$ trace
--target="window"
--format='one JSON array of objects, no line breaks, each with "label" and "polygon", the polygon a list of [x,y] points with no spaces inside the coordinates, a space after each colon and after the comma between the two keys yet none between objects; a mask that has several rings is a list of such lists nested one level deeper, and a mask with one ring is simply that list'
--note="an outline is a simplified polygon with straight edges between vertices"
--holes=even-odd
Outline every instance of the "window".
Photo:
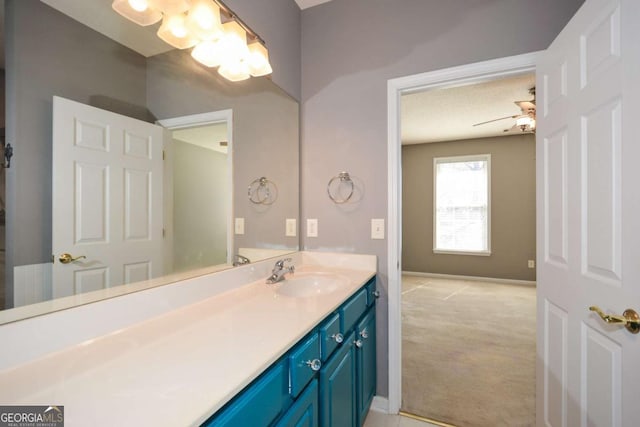
[{"label": "window", "polygon": [[482,155],[441,158],[434,158],[434,252],[439,253],[472,254],[477,255],[490,255],[490,154]]}]

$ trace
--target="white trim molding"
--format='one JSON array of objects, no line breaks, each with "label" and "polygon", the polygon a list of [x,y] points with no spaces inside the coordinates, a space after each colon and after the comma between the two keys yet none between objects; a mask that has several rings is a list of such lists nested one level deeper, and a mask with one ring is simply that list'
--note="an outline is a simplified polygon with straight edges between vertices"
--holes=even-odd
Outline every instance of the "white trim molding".
[{"label": "white trim molding", "polygon": [[399,412],[401,405],[401,375],[402,371],[401,360],[401,248],[402,212],[401,199],[402,195],[401,166],[400,107],[400,97],[404,94],[420,91],[445,88],[477,83],[534,72],[540,52],[525,54],[492,60],[398,78],[390,79],[387,84],[388,114],[388,237],[387,250],[388,270],[389,360],[388,371],[389,381],[388,412],[394,414]]},{"label": "white trim molding", "polygon": [[457,280],[461,280],[483,282],[489,282],[494,283],[515,285],[536,286],[537,282],[533,281],[513,279],[497,278],[474,276],[455,275],[435,273],[402,271],[402,275],[430,278],[436,278]]}]

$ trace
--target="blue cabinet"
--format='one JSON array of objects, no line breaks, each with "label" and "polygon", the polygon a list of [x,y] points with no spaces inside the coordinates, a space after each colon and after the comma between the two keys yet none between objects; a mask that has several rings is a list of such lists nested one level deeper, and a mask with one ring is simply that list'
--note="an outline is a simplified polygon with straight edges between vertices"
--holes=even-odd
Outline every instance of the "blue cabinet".
[{"label": "blue cabinet", "polygon": [[339,350],[323,367],[320,372],[320,426],[325,427],[352,427],[356,425],[356,370],[355,335],[353,330],[347,337]]},{"label": "blue cabinet", "polygon": [[376,335],[375,308],[370,308],[365,316],[359,323],[356,330],[356,341],[357,345],[356,358],[357,371],[356,373],[358,426],[363,424],[376,391]]},{"label": "blue cabinet", "polygon": [[318,422],[318,381],[314,378],[292,406],[283,417],[276,425],[276,427],[318,427],[319,423]]},{"label": "blue cabinet", "polygon": [[281,361],[270,368],[215,416],[202,425],[209,427],[215,427],[268,426],[278,419],[289,402],[289,388],[288,375],[285,362]]},{"label": "blue cabinet", "polygon": [[353,427],[362,426],[375,393],[376,381],[375,278],[367,283],[336,310],[328,316],[266,371],[202,425],[208,427]]}]

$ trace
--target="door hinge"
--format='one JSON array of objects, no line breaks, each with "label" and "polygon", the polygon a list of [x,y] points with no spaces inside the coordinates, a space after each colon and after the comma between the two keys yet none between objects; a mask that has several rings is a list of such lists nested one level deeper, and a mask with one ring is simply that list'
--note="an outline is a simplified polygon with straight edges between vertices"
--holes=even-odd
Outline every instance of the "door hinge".
[{"label": "door hinge", "polygon": [[166,153],[164,149],[162,152],[162,160],[165,160],[166,156]]},{"label": "door hinge", "polygon": [[164,228],[162,230],[162,237],[164,238],[166,234],[166,232]]}]

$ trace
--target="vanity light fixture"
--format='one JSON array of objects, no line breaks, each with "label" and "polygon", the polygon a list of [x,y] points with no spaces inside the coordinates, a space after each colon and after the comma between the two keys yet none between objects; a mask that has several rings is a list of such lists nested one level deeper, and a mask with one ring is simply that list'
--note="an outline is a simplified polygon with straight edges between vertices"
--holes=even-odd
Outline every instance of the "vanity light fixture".
[{"label": "vanity light fixture", "polygon": [[230,81],[239,81],[247,79],[251,76],[257,77],[271,74],[272,71],[264,41],[253,31],[232,11],[221,0],[114,0],[111,7],[121,15],[141,26],[152,25],[162,20],[157,36],[175,48],[182,49],[193,48],[191,55],[197,61],[208,67],[218,67],[218,73]]}]

